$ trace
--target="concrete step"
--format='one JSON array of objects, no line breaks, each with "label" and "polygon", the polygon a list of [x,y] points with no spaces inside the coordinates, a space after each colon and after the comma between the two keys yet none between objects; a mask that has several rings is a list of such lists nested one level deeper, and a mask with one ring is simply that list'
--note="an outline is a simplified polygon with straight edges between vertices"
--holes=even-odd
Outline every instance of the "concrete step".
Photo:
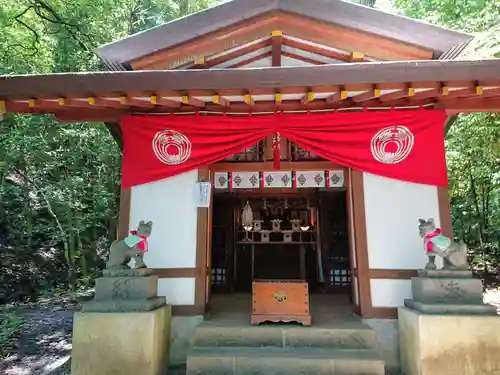
[{"label": "concrete step", "polygon": [[385,375],[384,361],[372,350],[366,349],[288,348],[243,348],[239,347],[225,348],[198,348],[194,347],[188,357],[187,364],[187,375],[270,375]]},{"label": "concrete step", "polygon": [[334,348],[349,348],[356,349],[371,348],[376,345],[376,332],[370,327],[366,326],[359,322],[351,323],[342,322],[332,326],[324,325],[316,325],[308,327],[289,325],[264,325],[258,326],[240,325],[220,325],[204,322],[195,329],[194,346],[201,347],[271,347],[292,348],[297,347]]}]

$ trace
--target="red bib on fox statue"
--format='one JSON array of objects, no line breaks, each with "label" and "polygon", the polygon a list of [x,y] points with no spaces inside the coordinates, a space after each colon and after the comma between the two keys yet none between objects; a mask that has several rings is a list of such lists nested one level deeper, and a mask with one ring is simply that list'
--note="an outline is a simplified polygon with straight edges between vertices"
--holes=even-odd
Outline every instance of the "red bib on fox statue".
[{"label": "red bib on fox statue", "polygon": [[[411,111],[357,112],[322,114],[282,114],[271,116],[230,117],[226,116],[126,116],[121,119],[124,149],[122,169],[122,186],[126,188],[159,180],[200,168],[224,159],[254,145],[270,135],[282,136],[325,159],[350,168],[386,177],[410,182],[440,186],[447,186],[447,175],[444,144],[444,126],[446,115],[444,111],[419,109]],[[275,144],[275,157],[279,157],[279,145]],[[280,168],[277,159],[274,167]]]}]

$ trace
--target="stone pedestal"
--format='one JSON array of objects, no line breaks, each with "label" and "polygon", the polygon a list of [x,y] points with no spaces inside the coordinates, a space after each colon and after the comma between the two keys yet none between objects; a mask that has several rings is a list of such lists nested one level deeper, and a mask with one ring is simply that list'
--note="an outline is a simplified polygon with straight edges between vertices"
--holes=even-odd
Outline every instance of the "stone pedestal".
[{"label": "stone pedestal", "polygon": [[500,318],[496,314],[496,307],[482,304],[482,280],[472,278],[471,271],[433,271],[420,271],[418,277],[412,278],[413,299],[405,301],[405,307],[398,309],[399,340],[402,372],[406,375],[472,375],[500,373],[500,362],[497,357],[500,350]]},{"label": "stone pedestal", "polygon": [[151,276],[151,270],[145,269],[134,270],[130,269],[106,270],[103,277],[96,280],[95,299],[84,304],[81,312],[75,314],[73,332],[72,375],[108,375],[112,374],[129,375],[162,375],[166,373],[169,360],[168,356],[170,336],[171,307],[166,305],[165,297],[157,297],[157,276]]},{"label": "stone pedestal", "polygon": [[113,374],[126,375],[164,375],[168,368],[169,360],[168,356],[169,350],[171,306],[164,306],[151,311],[142,312],[98,313],[76,313],[74,319],[72,361],[71,375],[109,375]]},{"label": "stone pedestal", "polygon": [[471,271],[429,270],[420,270],[417,277],[411,278],[412,291],[413,299],[404,301],[405,306],[411,309],[426,313],[443,314],[496,314],[496,308],[492,306],[482,304],[482,298],[483,288],[481,280],[473,278]]}]

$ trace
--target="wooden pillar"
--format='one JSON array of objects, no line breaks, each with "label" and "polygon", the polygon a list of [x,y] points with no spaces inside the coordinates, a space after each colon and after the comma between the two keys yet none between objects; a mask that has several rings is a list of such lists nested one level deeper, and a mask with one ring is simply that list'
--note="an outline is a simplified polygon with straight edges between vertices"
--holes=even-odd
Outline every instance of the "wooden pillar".
[{"label": "wooden pillar", "polygon": [[[197,231],[196,254],[196,265],[195,288],[195,305],[198,310],[206,311],[207,303],[207,289],[210,285],[207,285],[208,274],[210,271],[208,265],[209,256],[208,252],[210,249],[209,243],[210,233],[209,226],[211,222],[210,213],[211,207],[199,207],[197,210]],[[208,167],[198,169],[198,182],[210,181],[210,172]]]},{"label": "wooden pillar", "polygon": [[281,66],[282,46],[282,32],[280,31],[274,31],[270,34],[272,35],[271,40],[272,52],[271,50],[272,65],[273,67],[277,67]]},{"label": "wooden pillar", "polygon": [[440,220],[440,225],[443,235],[447,237],[453,238],[452,216],[451,209],[450,199],[448,189],[444,187],[438,187],[437,189]]},{"label": "wooden pillar", "polygon": [[359,312],[361,316],[367,318],[371,316],[372,305],[368,251],[366,223],[364,192],[363,173],[352,169],[351,175],[353,210],[356,263],[358,288],[359,308]]}]

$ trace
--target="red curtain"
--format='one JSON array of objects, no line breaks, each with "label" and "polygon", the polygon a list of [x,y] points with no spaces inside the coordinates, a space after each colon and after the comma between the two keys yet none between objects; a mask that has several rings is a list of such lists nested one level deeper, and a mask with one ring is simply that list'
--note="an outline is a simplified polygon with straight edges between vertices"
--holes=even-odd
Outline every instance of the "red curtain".
[{"label": "red curtain", "polygon": [[447,186],[447,176],[444,143],[444,126],[446,115],[444,111],[422,110],[410,111],[368,112],[345,113],[257,116],[243,118],[218,116],[126,116],[121,119],[124,147],[122,171],[122,187],[138,185],[170,177],[214,163],[242,151],[268,136],[277,133],[327,160],[358,170],[394,179],[438,186]]}]

